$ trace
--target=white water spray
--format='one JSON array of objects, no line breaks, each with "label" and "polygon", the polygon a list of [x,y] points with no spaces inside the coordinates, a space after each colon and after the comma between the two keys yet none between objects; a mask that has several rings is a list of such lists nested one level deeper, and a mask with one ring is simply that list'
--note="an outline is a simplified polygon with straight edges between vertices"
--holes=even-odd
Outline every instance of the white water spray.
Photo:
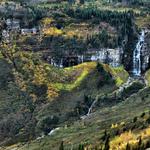
[{"label": "white water spray", "polygon": [[91,114],[93,108],[98,100],[97,97],[92,103],[88,110],[87,114],[83,116],[81,116],[81,119],[85,119],[87,117]]},{"label": "white water spray", "polygon": [[142,75],[141,74],[141,50],[143,46],[144,42],[145,32],[146,31],[142,30],[141,35],[139,37],[138,43],[136,44],[136,48],[134,49],[133,56],[133,75],[138,76]]},{"label": "white water spray", "polygon": [[97,98],[96,100],[94,100],[88,111],[87,115],[85,116],[89,116],[92,111],[93,107],[94,107],[96,102],[97,102]]},{"label": "white water spray", "polygon": [[53,135],[56,131],[60,129],[59,127],[57,128],[55,128],[48,133],[49,136]]}]

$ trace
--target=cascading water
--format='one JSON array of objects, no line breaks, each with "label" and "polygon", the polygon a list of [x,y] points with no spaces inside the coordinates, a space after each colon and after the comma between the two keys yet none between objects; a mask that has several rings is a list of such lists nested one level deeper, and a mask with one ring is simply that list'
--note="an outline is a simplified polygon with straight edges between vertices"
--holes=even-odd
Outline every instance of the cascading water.
[{"label": "cascading water", "polygon": [[133,75],[138,76],[142,75],[141,74],[141,50],[143,46],[144,42],[145,35],[145,31],[143,30],[142,29],[141,35],[139,37],[138,43],[136,44],[136,48],[134,49],[133,56]]},{"label": "cascading water", "polygon": [[95,99],[89,108],[87,114],[83,116],[81,116],[81,119],[85,119],[87,117],[91,114],[92,110],[96,103],[98,99]]},{"label": "cascading water", "polygon": [[87,112],[86,116],[89,116],[92,110],[95,105],[96,101],[97,103],[97,98],[96,100],[94,100],[92,104],[88,110],[88,114]]}]

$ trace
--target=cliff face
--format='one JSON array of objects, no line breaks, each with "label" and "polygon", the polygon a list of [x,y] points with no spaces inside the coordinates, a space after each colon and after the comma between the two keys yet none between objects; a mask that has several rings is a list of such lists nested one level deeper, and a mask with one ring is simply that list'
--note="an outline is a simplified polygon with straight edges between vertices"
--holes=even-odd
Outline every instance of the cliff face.
[{"label": "cliff face", "polygon": [[[114,67],[120,66],[121,65],[121,61],[123,52],[122,48],[110,49],[109,49],[105,48],[107,49],[102,49],[98,51],[94,51],[92,54],[92,51],[89,51],[89,53],[90,57],[89,57],[88,61],[100,61],[100,62],[108,64]],[[85,58],[87,59],[84,60],[88,59],[86,58],[87,57],[85,54]]]},{"label": "cliff face", "polygon": [[142,48],[141,52],[142,70],[143,72],[147,70],[150,66],[150,31],[146,31],[145,41]]},{"label": "cliff face", "polygon": [[[133,67],[133,55],[134,51],[137,47],[136,48],[138,41],[139,43],[139,35],[140,35],[134,27],[131,32],[128,35],[124,41],[125,41],[125,43],[123,47],[123,57],[122,62],[126,69],[127,70],[132,73]],[[145,72],[150,66],[150,30],[146,29],[143,29],[145,33],[144,38],[144,42],[140,43],[140,45],[142,45],[140,49],[141,49],[140,55],[141,61],[140,60],[141,68],[141,72]]]}]

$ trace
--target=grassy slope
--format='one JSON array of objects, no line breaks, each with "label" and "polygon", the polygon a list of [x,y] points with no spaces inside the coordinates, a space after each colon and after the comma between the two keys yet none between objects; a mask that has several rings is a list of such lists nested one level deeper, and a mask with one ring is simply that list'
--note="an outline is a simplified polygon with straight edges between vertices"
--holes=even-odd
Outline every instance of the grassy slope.
[{"label": "grassy slope", "polygon": [[[90,115],[89,117],[82,121],[82,120],[75,123],[69,127],[67,128],[62,128],[53,135],[50,137],[48,136],[43,139],[39,141],[34,141],[30,143],[28,148],[27,146],[20,148],[21,150],[32,149],[30,150],[42,149],[46,150],[51,149],[57,150],[59,146],[61,141],[63,140],[66,148],[70,149],[72,146],[76,149],[81,141],[83,142],[81,143],[88,144],[86,145],[92,144],[92,146],[100,144],[99,140],[103,134],[105,128],[109,130],[112,124],[116,124],[116,123],[120,124],[122,122],[126,122],[124,123],[130,122],[135,116],[139,116],[144,110],[145,112],[149,111],[149,106],[150,102],[149,97],[150,99],[150,91],[149,89],[145,89],[140,91],[137,95],[135,94],[129,98],[125,101],[116,105],[117,106],[101,109]],[[141,99],[145,96],[144,100]],[[114,141],[115,140],[112,140],[112,145]],[[139,134],[135,132],[134,134]]]},{"label": "grassy slope", "polygon": [[[40,143],[35,141],[35,143],[31,144],[30,149],[40,149],[41,147],[41,145],[43,145],[45,150],[51,148],[51,146],[52,146],[54,150],[55,148],[58,149],[59,144],[62,139],[66,139],[65,143],[69,143],[66,141],[71,141],[75,144],[76,143],[78,144],[82,139],[83,143],[84,141],[88,141],[92,142],[91,139],[91,137],[96,136],[93,140],[95,140],[100,137],[99,136],[102,131],[101,129],[104,129],[101,127],[99,127],[99,122],[97,125],[98,120],[96,119],[97,121],[94,120],[95,124],[85,123],[88,121],[82,122],[76,122],[75,125],[70,125],[72,126],[66,129],[65,129],[62,127],[58,134],[56,136],[52,137],[49,140],[49,137],[47,137],[41,142]],[[84,94],[84,93],[93,94],[93,96],[99,93],[100,95],[100,92],[103,93],[111,92],[115,87],[111,87],[106,85],[102,88],[99,89],[99,92],[96,88],[97,79],[98,75],[97,73],[90,73],[88,77],[83,83],[82,81],[81,88],[80,86],[78,91],[78,89],[68,94],[66,94],[60,97],[61,98],[56,101],[53,101],[53,104],[51,104],[47,107],[49,108],[45,108],[38,114],[42,114],[44,116],[48,114],[56,113],[56,110],[55,110],[57,107],[57,113],[63,113],[73,108],[77,100],[79,101],[81,100],[82,102]],[[124,74],[125,73],[123,69],[119,68],[113,69],[106,65],[105,68],[114,74],[114,73],[120,75],[121,79],[125,81],[127,80],[127,76],[123,76],[122,73]],[[102,116],[103,118],[103,115],[101,116],[97,115],[100,121]],[[100,133],[96,135],[95,136],[95,132],[96,134],[98,129]],[[91,90],[91,86],[89,88],[88,85],[91,85],[92,85],[92,89]],[[95,118],[94,116],[93,120]],[[44,145],[43,143],[44,141]]]},{"label": "grassy slope", "polygon": [[[60,124],[64,125],[63,121],[66,121],[66,114],[73,110],[76,106],[77,102],[82,102],[84,98],[84,94],[94,97],[98,94],[103,94],[112,91],[117,88],[118,84],[118,77],[119,79],[119,85],[127,80],[128,74],[122,67],[114,69],[107,65],[104,65],[104,67],[108,72],[112,74],[112,75],[116,81],[116,86],[115,84],[110,87],[109,85],[104,85],[103,87],[97,88],[97,83],[100,79],[100,73],[97,71],[95,62],[84,63],[80,65],[73,67],[62,69],[55,68],[48,64],[44,63],[38,59],[37,55],[27,52],[17,52],[14,57],[17,61],[18,72],[14,70],[11,64],[9,64],[1,57],[1,63],[0,67],[2,71],[0,75],[1,77],[0,83],[3,85],[3,81],[6,80],[6,87],[9,86],[11,87],[4,89],[0,89],[1,94],[0,95],[0,101],[1,105],[0,113],[3,114],[2,118],[12,113],[17,113],[24,104],[24,100],[19,97],[16,102],[15,93],[23,91],[29,93],[32,98],[33,102],[31,103],[35,103],[36,108],[34,112],[34,115],[39,122],[43,117],[54,115],[58,115],[60,118]],[[53,98],[53,102],[50,96],[44,103],[37,104],[38,99],[35,93],[34,94],[34,89],[33,84],[39,86],[44,84],[51,88],[47,90],[47,95],[55,90],[58,93],[53,97],[55,95],[50,94]],[[14,77],[7,83],[8,75]],[[12,91],[13,93],[12,97],[10,97]],[[19,87],[22,90],[18,90]],[[40,97],[43,99],[46,97]],[[6,111],[5,110],[9,110],[10,112]],[[125,73],[125,76],[122,75]]]},{"label": "grassy slope", "polygon": [[[134,117],[139,116],[144,110],[145,112],[149,111],[149,103],[150,93],[149,89],[143,89],[145,90],[141,90],[138,94],[135,94],[123,102],[120,103],[112,107],[106,108],[108,107],[99,110],[94,113],[85,120],[83,121],[78,121],[73,124],[69,127],[61,127],[61,128],[57,133],[50,137],[48,137],[48,136],[43,139],[39,141],[32,141],[31,144],[19,149],[32,149],[30,150],[42,149],[46,150],[51,148],[54,149],[58,149],[59,146],[61,141],[63,140],[66,148],[68,147],[68,148],[72,147],[77,148],[79,143],[82,141],[84,143],[89,145],[90,144],[96,145],[99,144],[99,139],[103,134],[105,128],[109,129],[113,123],[114,124],[124,122],[130,122]],[[68,101],[66,101],[66,105],[64,102],[64,109],[66,109],[67,104],[72,100],[80,99],[80,94],[88,91],[91,95],[90,91],[94,92],[92,91],[95,89],[89,90],[92,88],[91,87],[86,87],[87,89],[83,91],[79,88],[80,92],[76,92],[74,91],[68,95],[68,94],[63,97],[64,99],[61,98],[61,100],[68,99]],[[116,72],[120,74],[121,72],[121,77],[123,74],[121,68],[110,70],[113,68],[111,68],[106,65],[104,65],[106,69],[112,72],[116,70],[114,74],[116,74]],[[89,80],[89,79],[93,79],[89,76],[87,80],[85,80],[85,86],[90,85],[96,81]],[[137,131],[136,132],[131,134],[138,136],[140,134]],[[117,141],[117,137],[116,136],[116,141],[112,140],[112,145],[113,147],[113,143]],[[91,75],[95,80],[95,75],[94,77],[92,73]],[[128,143],[131,138],[125,142]],[[61,104],[56,103],[59,107]],[[83,82],[81,87],[83,86],[85,88]],[[59,108],[63,110],[61,107]],[[106,86],[105,89],[107,90]]]},{"label": "grassy slope", "polygon": [[[111,87],[108,85],[103,86],[105,87],[97,88],[97,83],[99,80],[99,78],[100,74],[96,71],[95,67],[96,67],[96,63],[86,63],[79,65],[72,68],[78,69],[81,67],[82,67],[83,73],[81,73],[81,74],[74,83],[74,84],[69,85],[66,86],[68,90],[68,87],[75,87],[73,91],[69,88],[69,91],[63,92],[56,100],[52,102],[38,113],[40,117],[50,114],[54,114],[56,115],[61,114],[61,119],[65,119],[65,116],[64,116],[67,112],[69,113],[75,107],[78,102],[83,102],[84,98],[84,95],[89,95],[95,98],[97,94],[104,94],[110,92],[111,92],[116,89],[116,85],[112,85]],[[116,84],[118,85],[118,77],[121,84],[122,83],[126,81],[128,76],[127,72],[124,71],[123,68],[114,69],[108,66],[107,67],[110,73],[111,71],[113,74],[114,78],[116,78]],[[95,66],[90,73],[88,73],[87,65],[88,66],[92,65],[92,64]],[[122,72],[125,73],[123,77],[122,75]],[[118,76],[116,77],[114,75],[118,74]],[[65,85],[64,88],[62,89],[65,89]],[[85,70],[83,69],[84,67],[85,69]],[[106,68],[106,65],[104,65],[105,66]],[[84,74],[84,79],[83,77]]]},{"label": "grassy slope", "polygon": [[[97,90],[96,86],[98,74],[93,71],[96,65],[91,63],[80,65],[74,68],[70,68],[63,71],[58,70],[46,64],[45,65],[48,72],[46,76],[46,80],[39,83],[40,84],[48,84],[50,81],[52,84],[52,90],[50,84],[50,89],[49,93],[54,90],[57,93],[53,93],[49,96],[56,96],[58,100],[53,101],[49,104],[45,106],[45,105],[41,108],[37,109],[37,118],[42,118],[43,116],[55,113],[57,114],[69,112],[73,108],[74,108],[77,101],[82,101],[85,93],[89,93],[89,94],[94,96],[98,93],[105,93],[110,92],[116,88],[115,86],[111,88],[106,85],[106,86],[101,89]],[[102,109],[93,114],[93,115],[84,122],[77,122],[66,129],[62,128],[57,132],[59,133],[51,137],[47,137],[41,141],[34,141],[29,147],[25,147],[25,149],[45,149],[43,150],[50,149],[57,149],[63,139],[66,145],[70,147],[70,145],[75,145],[82,141],[86,143],[94,143],[95,145],[95,141],[99,139],[105,127],[110,127],[112,123],[115,123],[121,120],[125,121],[132,118],[136,113],[134,112],[140,113],[145,109],[146,111],[149,103],[148,96],[143,106],[143,102],[141,102],[141,96],[134,98],[132,98],[123,103],[117,104],[115,107]],[[127,75],[124,76],[124,72],[122,68],[113,69],[105,66],[113,75],[113,77],[116,77],[116,82],[117,86],[126,81]],[[54,71],[54,75],[52,80],[58,81],[54,83],[48,79],[47,81],[47,76],[50,75],[52,71]],[[65,83],[62,78],[57,80],[57,75],[63,77],[67,73],[67,80],[65,77]],[[77,71],[77,76],[75,78],[68,81],[68,78],[72,76]],[[4,96],[2,96],[3,103],[5,103],[6,93],[4,93]],[[120,8],[119,11],[123,11],[129,8]],[[102,7],[108,9],[112,9],[112,6]],[[34,78],[36,83],[40,78]],[[142,20],[136,24],[141,25]],[[39,72],[37,76],[44,73],[43,72]],[[139,12],[141,10],[135,10],[135,12]],[[86,68],[90,66],[92,67],[90,69]],[[30,69],[34,71],[34,67]],[[41,78],[45,77],[42,74]],[[62,90],[65,90],[62,95]],[[39,70],[37,66],[37,73]],[[118,9],[117,7],[114,9]],[[54,77],[56,74],[56,78]],[[60,94],[58,97],[58,93]],[[94,85],[93,86],[88,85]]]},{"label": "grassy slope", "polygon": [[[112,107],[100,109],[98,110],[94,113],[84,120],[81,120],[76,122],[70,126],[68,127],[61,127],[60,130],[50,137],[48,136],[41,140],[37,140],[33,141],[28,145],[23,146],[19,145],[19,150],[24,150],[28,149],[35,150],[43,150],[41,149],[47,150],[51,149],[55,150],[56,149],[57,150],[62,140],[64,141],[65,147],[66,149],[70,149],[72,147],[77,148],[80,142],[84,143],[86,145],[93,145],[89,147],[91,147],[91,150],[94,145],[99,145],[100,143],[100,139],[104,132],[104,128],[109,130],[112,126],[112,124],[122,124],[132,122],[133,118],[136,117],[140,116],[142,112],[147,112],[149,111],[150,97],[150,92],[149,88],[146,88],[133,95],[124,101]],[[149,128],[145,129],[139,129],[132,132],[128,131],[114,138],[112,138],[110,145],[113,150],[114,150],[119,147],[116,145],[119,145],[123,148],[128,142],[132,144],[132,145],[136,145],[138,141],[137,138],[140,136],[146,140],[149,139]],[[143,121],[140,125],[142,126]],[[145,134],[142,133],[144,132]]]}]

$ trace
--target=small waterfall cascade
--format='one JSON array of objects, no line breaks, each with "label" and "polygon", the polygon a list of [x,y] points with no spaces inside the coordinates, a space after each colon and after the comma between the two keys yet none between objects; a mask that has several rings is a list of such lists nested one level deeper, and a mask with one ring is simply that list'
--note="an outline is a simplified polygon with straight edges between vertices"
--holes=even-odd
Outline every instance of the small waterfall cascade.
[{"label": "small waterfall cascade", "polygon": [[56,131],[60,129],[59,127],[57,128],[55,128],[51,130],[48,134],[49,136],[54,134]]},{"label": "small waterfall cascade", "polygon": [[92,110],[95,105],[96,101],[97,102],[97,98],[96,100],[95,99],[88,110],[88,114],[87,112],[86,116],[89,116]]},{"label": "small waterfall cascade", "polygon": [[91,114],[93,108],[98,100],[97,98],[96,98],[91,105],[88,110],[87,114],[83,116],[81,116],[81,119],[85,119],[87,117]]},{"label": "small waterfall cascade", "polygon": [[[54,134],[54,133],[60,129],[59,127],[57,128],[55,128],[51,130],[48,134],[48,136],[50,136]],[[40,140],[44,138],[46,135],[42,134],[42,135],[36,138],[36,140]]]},{"label": "small waterfall cascade", "polygon": [[136,47],[133,52],[133,75],[138,76],[142,75],[141,74],[141,50],[143,46],[144,42],[145,35],[145,31],[143,29],[139,37],[138,44],[137,42]]}]

